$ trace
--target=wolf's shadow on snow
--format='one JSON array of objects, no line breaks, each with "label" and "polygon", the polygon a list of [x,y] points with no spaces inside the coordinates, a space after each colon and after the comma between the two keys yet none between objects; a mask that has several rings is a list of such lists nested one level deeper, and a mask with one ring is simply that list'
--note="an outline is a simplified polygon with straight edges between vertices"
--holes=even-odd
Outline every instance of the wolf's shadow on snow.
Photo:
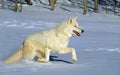
[{"label": "wolf's shadow on snow", "polygon": [[63,60],[58,58],[58,56],[50,56],[50,61],[55,61],[62,62],[70,64],[72,64],[74,63],[69,61]]},{"label": "wolf's shadow on snow", "polygon": [[[63,60],[58,58],[58,56],[50,56],[50,61],[54,62],[54,61],[67,63],[69,64],[73,64],[74,63],[69,61]],[[36,56],[35,55],[34,60],[37,61],[38,57]]]}]

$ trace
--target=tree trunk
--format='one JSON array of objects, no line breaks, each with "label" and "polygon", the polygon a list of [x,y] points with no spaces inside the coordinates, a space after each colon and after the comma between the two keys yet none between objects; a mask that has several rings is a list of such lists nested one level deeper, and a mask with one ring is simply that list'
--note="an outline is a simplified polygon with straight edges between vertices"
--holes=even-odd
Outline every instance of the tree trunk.
[{"label": "tree trunk", "polygon": [[18,8],[18,0],[15,1],[14,11],[17,12]]},{"label": "tree trunk", "polygon": [[54,11],[55,5],[57,0],[52,0],[51,5],[51,10]]},{"label": "tree trunk", "polygon": [[48,0],[49,4],[50,7],[51,5],[51,0]]},{"label": "tree trunk", "polygon": [[95,12],[98,12],[98,0],[95,0],[94,4],[94,8]]},{"label": "tree trunk", "polygon": [[106,15],[108,11],[107,6],[107,0],[105,0],[105,5]]},{"label": "tree trunk", "polygon": [[84,0],[84,13],[82,13],[86,15],[87,13],[87,0]]},{"label": "tree trunk", "polygon": [[22,12],[22,0],[20,0],[20,8],[19,12]]},{"label": "tree trunk", "polygon": [[113,7],[114,15],[116,15],[116,8],[115,10],[116,6],[117,1],[115,0],[113,0]]}]

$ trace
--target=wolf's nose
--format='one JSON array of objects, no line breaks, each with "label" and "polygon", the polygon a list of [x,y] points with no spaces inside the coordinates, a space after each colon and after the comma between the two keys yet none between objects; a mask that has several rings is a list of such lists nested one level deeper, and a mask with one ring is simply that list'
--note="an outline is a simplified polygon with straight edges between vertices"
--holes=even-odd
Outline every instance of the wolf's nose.
[{"label": "wolf's nose", "polygon": [[83,33],[85,31],[83,30],[80,32]]}]

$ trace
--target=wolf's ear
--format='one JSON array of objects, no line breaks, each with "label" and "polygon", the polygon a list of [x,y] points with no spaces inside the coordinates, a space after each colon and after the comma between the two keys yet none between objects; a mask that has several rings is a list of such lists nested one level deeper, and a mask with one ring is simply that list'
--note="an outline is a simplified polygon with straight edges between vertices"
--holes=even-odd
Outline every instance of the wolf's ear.
[{"label": "wolf's ear", "polygon": [[73,21],[72,17],[71,19],[70,17],[67,21],[68,24],[71,24]]},{"label": "wolf's ear", "polygon": [[75,16],[74,18],[76,21],[77,17],[77,16]]},{"label": "wolf's ear", "polygon": [[74,23],[72,22],[75,21],[77,18],[77,16],[76,16],[72,18],[69,18],[67,21],[68,24]]}]

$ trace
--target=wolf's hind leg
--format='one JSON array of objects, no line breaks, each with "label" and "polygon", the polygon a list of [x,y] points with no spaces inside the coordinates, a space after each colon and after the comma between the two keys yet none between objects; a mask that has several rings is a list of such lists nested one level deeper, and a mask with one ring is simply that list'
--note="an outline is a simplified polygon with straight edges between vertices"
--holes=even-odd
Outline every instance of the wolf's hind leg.
[{"label": "wolf's hind leg", "polygon": [[72,59],[73,61],[77,61],[77,58],[76,53],[74,48],[62,48],[64,49],[59,50],[59,54],[73,53],[72,54]]},{"label": "wolf's hind leg", "polygon": [[37,50],[36,53],[39,59],[40,58],[44,58],[45,57],[45,53],[39,50]]},{"label": "wolf's hind leg", "polygon": [[38,58],[38,60],[36,61],[43,62],[48,62],[49,61],[50,53],[50,49],[46,48],[45,51],[45,53],[43,53],[39,52],[40,55],[42,55],[42,58]]},{"label": "wolf's hind leg", "polygon": [[33,60],[34,56],[35,58],[36,53],[34,48],[30,43],[26,42],[25,41],[24,48],[23,57],[24,59]]},{"label": "wolf's hind leg", "polygon": [[43,51],[37,50],[36,53],[38,57],[37,61],[40,62],[44,62],[45,60],[45,53],[41,52]]}]

